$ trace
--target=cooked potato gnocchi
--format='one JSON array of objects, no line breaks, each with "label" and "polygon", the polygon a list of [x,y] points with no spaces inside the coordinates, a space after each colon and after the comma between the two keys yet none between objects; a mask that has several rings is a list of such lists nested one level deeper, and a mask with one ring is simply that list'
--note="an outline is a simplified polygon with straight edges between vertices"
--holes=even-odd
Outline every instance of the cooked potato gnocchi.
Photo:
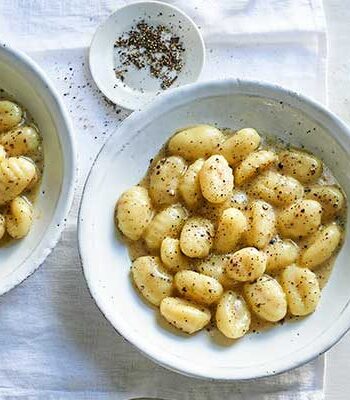
[{"label": "cooked potato gnocchi", "polygon": [[303,316],[312,313],[316,308],[320,298],[320,290],[317,278],[315,274],[307,268],[301,268],[295,265],[291,265],[283,270],[280,279],[281,284],[286,294],[288,308],[291,314],[297,316]]},{"label": "cooked potato gnocchi", "polygon": [[287,305],[286,296],[280,284],[273,278],[267,275],[264,275],[255,282],[251,283],[246,283],[244,286],[244,295],[245,299],[250,306],[253,312],[263,319],[270,322],[276,322],[284,318],[287,312]]},{"label": "cooked potato gnocchi", "polygon": [[40,183],[43,165],[43,153],[40,134],[38,129],[33,122],[27,111],[14,102],[3,96],[8,96],[2,91],[0,91],[0,203],[0,245],[6,245],[11,239],[20,239],[28,234],[32,225],[34,210],[33,203],[35,200]]},{"label": "cooked potato gnocchi", "polygon": [[245,158],[259,147],[261,139],[260,136],[255,129],[249,128],[244,128],[235,133],[230,137],[222,144],[220,148],[219,153],[223,155],[231,166],[235,166]]},{"label": "cooked potato gnocchi", "polygon": [[251,318],[249,309],[243,297],[231,290],[224,293],[217,306],[216,313],[216,323],[219,330],[228,338],[235,339],[242,337],[249,329]]},{"label": "cooked potato gnocchi", "polygon": [[159,257],[147,256],[143,256],[138,258],[133,262],[131,270],[134,283],[142,295],[152,304],[158,306],[165,297],[171,296],[173,289],[173,277],[163,266]]},{"label": "cooked potato gnocchi", "polygon": [[190,165],[180,181],[179,190],[184,201],[186,205],[189,209],[195,209],[201,204],[203,197],[201,190],[199,178],[199,173],[202,168],[204,163],[204,159],[197,159],[194,163]]},{"label": "cooked potato gnocchi", "polygon": [[163,299],[160,305],[160,313],[169,323],[185,333],[192,334],[204,328],[210,321],[211,317],[211,313],[209,309],[200,305],[195,304],[182,298],[168,297]]},{"label": "cooked potato gnocchi", "polygon": [[217,252],[222,253],[227,253],[234,250],[238,244],[246,230],[248,226],[248,222],[246,217],[243,212],[238,209],[232,207],[223,211],[223,212],[219,219],[215,237],[215,248]]},{"label": "cooked potato gnocchi", "polygon": [[163,240],[167,237],[178,238],[181,232],[183,226],[188,216],[187,210],[183,206],[179,205],[172,205],[161,211],[156,215],[148,225],[143,235],[146,243],[149,249],[159,249]]},{"label": "cooked potato gnocchi", "polygon": [[266,268],[267,258],[265,253],[260,251],[253,247],[247,247],[237,251],[229,257],[229,261],[226,265],[226,273],[230,278],[240,282],[253,281],[262,276]]},{"label": "cooked potato gnocchi", "polygon": [[223,288],[221,284],[215,279],[206,275],[193,271],[186,270],[177,272],[174,278],[174,282],[178,292],[185,298],[195,301],[197,303],[209,305],[218,301],[223,293]]},{"label": "cooked potato gnocchi", "polygon": [[278,154],[278,168],[283,174],[292,176],[302,183],[308,183],[316,181],[321,175],[323,170],[321,161],[312,155],[305,152],[299,151],[284,151]]},{"label": "cooked potato gnocchi", "polygon": [[[129,200],[124,192],[117,204],[115,225],[129,238],[128,245],[132,255],[141,255],[132,264],[132,274],[135,285],[147,300],[158,307],[163,318],[176,328],[188,334],[194,333],[209,325],[208,331],[214,326],[228,339],[238,339],[249,332],[269,326],[288,317],[308,315],[315,310],[320,298],[320,289],[325,284],[331,264],[341,245],[345,227],[346,197],[330,172],[317,157],[304,151],[286,149],[279,143],[273,145],[263,139],[255,129],[245,128],[234,133],[226,129],[221,130],[208,125],[197,125],[177,132],[168,142],[152,163],[144,180],[129,191],[142,191],[142,195],[135,193]],[[11,153],[3,149],[3,160],[9,160]]]},{"label": "cooked potato gnocchi", "polygon": [[147,188],[139,186],[134,186],[122,194],[117,204],[115,216],[116,216],[116,224],[122,233],[130,239],[133,240],[138,240],[141,236],[151,221],[153,214],[153,209]]},{"label": "cooked potato gnocchi", "polygon": [[192,217],[186,221],[181,232],[180,239],[180,246],[183,253],[189,257],[194,258],[202,258],[207,257],[209,253],[213,244],[214,232],[214,228],[213,223],[209,220],[204,218],[198,217]]},{"label": "cooked potato gnocchi", "polygon": [[232,192],[234,184],[232,170],[223,156],[219,155],[213,155],[205,161],[199,173],[199,180],[202,193],[205,199],[212,203],[222,203],[229,197]]},{"label": "cooked potato gnocchi", "polygon": [[182,130],[177,133],[169,140],[168,147],[170,154],[181,156],[187,160],[195,160],[201,158],[206,158],[216,153],[223,142],[225,138],[221,131],[214,127],[207,125],[198,125]]},{"label": "cooked potato gnocchi", "polygon": [[264,248],[269,242],[274,235],[276,230],[276,220],[275,213],[273,207],[269,204],[263,201],[259,200],[254,200],[250,205],[247,211],[248,221],[248,228],[245,235],[245,240],[247,245],[251,246],[256,247],[260,249]]},{"label": "cooked potato gnocchi", "polygon": [[164,158],[158,161],[150,173],[149,192],[152,200],[155,205],[169,205],[177,203],[179,199],[179,184],[182,176],[186,169],[186,164],[183,158],[175,156]]},{"label": "cooked potato gnocchi", "polygon": [[182,253],[179,240],[170,237],[166,237],[161,244],[160,253],[161,259],[164,265],[173,273],[185,269],[189,269],[191,265],[191,260]]}]

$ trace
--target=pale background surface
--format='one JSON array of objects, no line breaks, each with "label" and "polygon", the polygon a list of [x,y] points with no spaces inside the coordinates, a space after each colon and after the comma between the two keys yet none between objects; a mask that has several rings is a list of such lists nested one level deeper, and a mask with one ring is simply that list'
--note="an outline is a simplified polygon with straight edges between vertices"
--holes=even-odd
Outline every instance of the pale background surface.
[{"label": "pale background surface", "polygon": [[[328,92],[329,108],[345,120],[350,125],[350,6],[349,1],[337,0],[324,0],[325,12],[328,26],[329,48]],[[350,396],[350,333],[348,333],[337,345],[327,353],[327,367],[325,391],[327,400],[348,400]]]}]

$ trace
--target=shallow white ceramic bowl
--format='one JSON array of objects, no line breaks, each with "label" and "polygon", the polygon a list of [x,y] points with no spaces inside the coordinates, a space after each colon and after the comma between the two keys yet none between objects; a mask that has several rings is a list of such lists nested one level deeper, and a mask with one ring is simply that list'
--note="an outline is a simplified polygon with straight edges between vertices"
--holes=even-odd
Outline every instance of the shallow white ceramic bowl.
[{"label": "shallow white ceramic bowl", "polygon": [[193,21],[184,13],[176,7],[168,4],[156,1],[141,1],[132,3],[120,8],[109,17],[97,30],[91,44],[89,56],[90,71],[96,84],[105,96],[115,103],[132,110],[143,108],[147,104],[158,94],[162,91],[158,80],[151,77],[149,71],[145,69],[139,70],[130,66],[123,82],[115,77],[114,67],[120,67],[120,59],[113,46],[117,38],[130,30],[139,20],[144,20],[153,26],[164,25],[180,38],[186,50],[183,55],[184,66],[179,73],[176,81],[168,90],[196,81],[201,73],[204,64],[205,54],[204,42],[199,30]]},{"label": "shallow white ceramic bowl", "polygon": [[17,101],[29,110],[39,128],[43,138],[45,165],[40,191],[35,206],[35,216],[32,228],[28,236],[5,247],[0,249],[0,294],[3,294],[24,280],[40,266],[56,244],[64,227],[66,218],[73,198],[76,168],[75,163],[74,145],[70,120],[58,95],[42,70],[26,55],[0,43],[0,87],[14,96]]},{"label": "shallow white ceramic bowl", "polygon": [[278,87],[267,84],[231,80],[218,82],[197,84],[182,88],[160,98],[144,111],[133,114],[121,125],[102,150],[94,164],[87,182],[81,206],[79,221],[79,243],[85,276],[92,295],[102,312],[120,334],[155,361],[173,370],[196,377],[228,380],[253,378],[276,374],[298,366],[321,354],[334,344],[350,328],[350,272],[349,263],[350,249],[349,234],[337,260],[331,279],[323,292],[320,304],[316,312],[307,318],[293,323],[286,323],[260,334],[250,334],[234,343],[220,343],[214,340],[204,331],[192,337],[172,333],[157,322],[157,313],[142,301],[132,286],[129,276],[130,261],[125,246],[117,241],[113,221],[115,203],[122,192],[139,181],[146,171],[150,160],[174,131],[179,128],[198,123],[207,123],[237,129],[248,126],[286,140],[296,146],[303,146],[323,159],[332,170],[350,199],[350,170],[349,166],[350,130],[334,115],[309,99]]}]

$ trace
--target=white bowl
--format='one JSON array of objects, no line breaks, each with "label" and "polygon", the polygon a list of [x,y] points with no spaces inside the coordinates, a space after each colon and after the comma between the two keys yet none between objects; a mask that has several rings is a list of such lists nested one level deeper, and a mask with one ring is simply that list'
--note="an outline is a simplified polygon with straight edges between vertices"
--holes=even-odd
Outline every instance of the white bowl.
[{"label": "white bowl", "polygon": [[229,380],[257,378],[283,372],[307,362],[325,351],[338,341],[350,327],[350,270],[349,265],[350,249],[349,234],[339,255],[329,282],[323,291],[320,304],[315,313],[300,321],[277,326],[260,334],[250,334],[233,343],[221,343],[212,339],[205,330],[192,337],[174,334],[161,325],[154,309],[144,303],[132,286],[129,276],[130,260],[125,246],[117,240],[113,220],[115,203],[122,192],[139,181],[146,171],[150,160],[173,132],[179,128],[198,123],[216,123],[220,127],[240,128],[248,126],[256,128],[260,132],[282,138],[297,146],[303,145],[327,162],[350,199],[350,171],[349,167],[350,131],[335,115],[308,98],[269,84],[230,80],[218,82],[196,84],[178,89],[158,99],[144,111],[132,114],[111,137],[95,161],[86,184],[81,206],[78,229],[80,250],[85,276],[91,293],[102,312],[120,334],[155,361],[170,369],[189,375],[204,378]]},{"label": "white bowl", "polygon": [[161,25],[170,26],[172,32],[179,36],[185,47],[184,58],[184,66],[174,84],[169,90],[196,81],[201,73],[204,64],[205,54],[204,42],[196,25],[187,15],[177,8],[165,3],[154,1],[143,1],[130,4],[120,8],[107,19],[97,30],[91,44],[89,56],[90,71],[96,84],[102,92],[106,96],[113,102],[127,109],[133,110],[142,108],[158,94],[164,91],[159,89],[159,81],[151,77],[148,71],[130,67],[124,82],[117,79],[114,70],[119,62],[118,54],[114,52],[114,44],[117,38],[131,29],[141,18],[153,25]]},{"label": "white bowl", "polygon": [[8,246],[0,248],[0,295],[19,284],[39,267],[50,253],[60,238],[73,197],[76,171],[74,146],[70,119],[57,93],[43,72],[28,56],[5,45],[0,43],[0,87],[10,94],[31,113],[42,134],[45,163],[41,186],[35,205],[35,214],[34,223],[28,236],[21,240],[13,242]]}]

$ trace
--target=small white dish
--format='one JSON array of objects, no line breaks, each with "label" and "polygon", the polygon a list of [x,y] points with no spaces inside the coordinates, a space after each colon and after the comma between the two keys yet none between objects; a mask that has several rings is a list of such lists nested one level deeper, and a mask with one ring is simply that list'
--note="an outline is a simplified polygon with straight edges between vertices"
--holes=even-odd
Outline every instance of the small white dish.
[{"label": "small white dish", "polygon": [[34,207],[34,221],[31,231],[25,238],[0,248],[0,296],[20,283],[36,270],[44,261],[56,245],[64,228],[67,215],[73,199],[76,174],[75,151],[72,127],[69,116],[58,94],[44,73],[28,56],[5,45],[0,42],[0,87],[11,95],[28,110],[38,126],[43,138],[44,159],[45,165],[41,184]]},{"label": "small white dish", "polygon": [[[349,170],[350,130],[333,114],[320,105],[305,97],[270,84],[230,80],[220,82],[200,83],[179,88],[160,97],[144,110],[131,115],[110,138],[95,161],[85,187],[80,210],[78,231],[80,252],[85,276],[91,293],[100,309],[116,330],[150,358],[168,368],[187,375],[210,379],[234,380],[256,378],[280,373],[303,364],[319,355],[335,344],[350,327],[350,235],[346,234],[344,246],[338,256],[330,279],[322,294],[321,301],[315,313],[304,319],[279,325],[260,334],[249,334],[234,343],[221,343],[211,337],[205,330],[191,337],[165,329],[156,310],[145,304],[132,286],[129,273],[131,264],[126,247],[117,239],[114,224],[114,210],[116,201],[123,191],[140,181],[149,165],[150,161],[173,132],[182,127],[200,123],[217,123],[219,127],[229,127],[235,129],[251,126],[261,132],[281,138],[298,147],[302,146],[322,158],[331,169],[350,199],[350,174]],[[347,232],[350,228],[348,219]]]},{"label": "small white dish", "polygon": [[169,28],[173,34],[179,37],[185,49],[183,55],[184,65],[173,85],[168,90],[196,81],[201,73],[204,64],[205,54],[204,42],[198,28],[189,17],[176,7],[158,1],[147,1],[133,3],[120,8],[107,19],[97,30],[91,44],[89,56],[90,71],[96,84],[103,94],[113,102],[127,109],[133,110],[142,108],[157,95],[162,93],[159,80],[151,76],[148,69],[139,70],[130,65],[123,81],[116,76],[115,69],[120,69],[120,61],[117,49],[114,48],[115,41],[142,20],[153,26],[163,25]]}]

